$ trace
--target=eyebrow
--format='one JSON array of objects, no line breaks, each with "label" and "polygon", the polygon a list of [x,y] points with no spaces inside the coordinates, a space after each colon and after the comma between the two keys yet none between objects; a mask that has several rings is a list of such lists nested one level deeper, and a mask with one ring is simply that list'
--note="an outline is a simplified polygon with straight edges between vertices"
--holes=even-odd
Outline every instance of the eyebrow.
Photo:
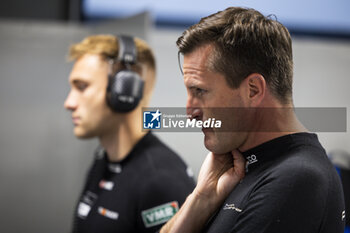
[{"label": "eyebrow", "polygon": [[86,83],[90,82],[89,81],[81,77],[72,77],[74,78],[70,78],[69,83],[73,84],[77,84],[82,82]]},{"label": "eyebrow", "polygon": [[190,80],[186,79],[189,81],[185,81],[185,86],[189,88],[194,88],[202,86],[201,80],[200,82],[198,79],[192,79]]}]

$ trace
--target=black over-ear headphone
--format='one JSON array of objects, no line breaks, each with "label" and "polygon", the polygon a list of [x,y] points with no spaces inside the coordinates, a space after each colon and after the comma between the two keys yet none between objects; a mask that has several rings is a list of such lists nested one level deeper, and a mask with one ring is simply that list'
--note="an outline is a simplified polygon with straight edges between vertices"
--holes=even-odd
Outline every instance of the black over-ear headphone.
[{"label": "black over-ear headphone", "polygon": [[[113,71],[108,75],[107,97],[107,104],[113,111],[118,112],[124,113],[129,112],[136,108],[143,95],[144,82],[137,73],[131,70],[131,65],[136,64],[137,62],[137,50],[133,38],[129,36],[118,36],[119,48],[118,60],[117,61],[127,68],[120,70],[113,74]],[[113,70],[113,63],[111,69]]]}]

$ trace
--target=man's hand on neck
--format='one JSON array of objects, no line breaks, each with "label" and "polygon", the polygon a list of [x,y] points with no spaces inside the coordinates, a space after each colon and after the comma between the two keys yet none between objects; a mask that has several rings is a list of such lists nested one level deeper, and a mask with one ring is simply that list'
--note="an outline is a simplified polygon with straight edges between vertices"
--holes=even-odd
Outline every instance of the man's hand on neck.
[{"label": "man's hand on neck", "polygon": [[211,217],[229,194],[236,186],[245,175],[245,158],[236,150],[228,154],[218,155],[211,153],[208,154],[200,170],[197,185],[193,192],[188,197],[178,213],[161,229],[160,233],[189,233],[200,232],[209,218]]}]

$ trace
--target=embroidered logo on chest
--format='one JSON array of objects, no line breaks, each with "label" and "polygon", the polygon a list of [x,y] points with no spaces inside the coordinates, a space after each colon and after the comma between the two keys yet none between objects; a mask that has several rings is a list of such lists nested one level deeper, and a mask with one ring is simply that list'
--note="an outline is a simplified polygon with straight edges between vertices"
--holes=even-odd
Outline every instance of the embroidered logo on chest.
[{"label": "embroidered logo on chest", "polygon": [[239,213],[242,212],[242,209],[240,209],[236,207],[235,208],[235,204],[227,204],[227,202],[223,208],[223,210],[233,210],[239,212]]},{"label": "embroidered logo on chest", "polygon": [[247,158],[248,165],[258,162],[256,155],[253,154],[249,156]]}]

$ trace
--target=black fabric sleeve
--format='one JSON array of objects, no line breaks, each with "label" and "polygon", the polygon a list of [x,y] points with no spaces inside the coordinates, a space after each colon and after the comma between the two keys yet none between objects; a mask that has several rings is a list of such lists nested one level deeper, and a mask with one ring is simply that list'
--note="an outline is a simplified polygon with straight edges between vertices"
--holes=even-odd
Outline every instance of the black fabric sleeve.
[{"label": "black fabric sleeve", "polygon": [[[138,232],[146,233],[151,232],[155,232],[161,228],[178,210],[185,200],[188,195],[192,192],[195,185],[193,181],[190,177],[186,177],[182,174],[170,173],[167,171],[160,171],[154,174],[150,178],[149,176],[148,182],[144,183],[140,188],[138,202],[137,218]],[[152,226],[147,226],[147,223],[145,221],[146,213],[152,213],[149,211],[153,209],[154,211],[158,210],[157,216],[153,216],[156,225]],[[160,207],[162,206],[167,208],[171,205],[171,211],[170,209],[163,211]],[[156,221],[157,217],[165,217],[160,219],[160,221]]]}]

